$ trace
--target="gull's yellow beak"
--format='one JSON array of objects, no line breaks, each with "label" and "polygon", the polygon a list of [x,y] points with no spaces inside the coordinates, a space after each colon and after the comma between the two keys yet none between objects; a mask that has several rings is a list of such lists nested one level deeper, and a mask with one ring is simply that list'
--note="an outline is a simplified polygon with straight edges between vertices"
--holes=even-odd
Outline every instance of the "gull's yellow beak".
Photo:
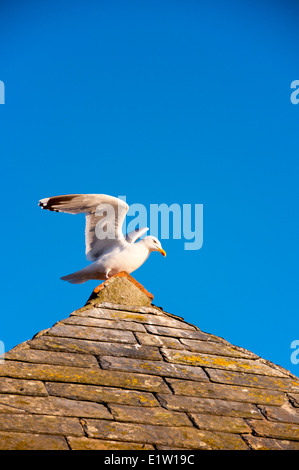
[{"label": "gull's yellow beak", "polygon": [[166,252],[162,249],[158,248],[160,249],[158,251],[165,257],[166,256]]}]

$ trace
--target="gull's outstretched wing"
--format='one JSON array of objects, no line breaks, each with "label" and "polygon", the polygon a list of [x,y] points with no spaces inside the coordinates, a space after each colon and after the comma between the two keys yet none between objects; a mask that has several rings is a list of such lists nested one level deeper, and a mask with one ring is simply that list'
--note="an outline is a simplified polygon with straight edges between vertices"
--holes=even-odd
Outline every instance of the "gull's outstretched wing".
[{"label": "gull's outstretched wing", "polygon": [[128,243],[124,237],[122,231],[122,225],[129,207],[124,201],[114,197],[102,194],[74,194],[72,195],[65,195],[46,198],[40,200],[39,204],[43,209],[47,209],[51,211],[71,213],[72,214],[85,213],[86,217],[86,228],[85,232],[86,252],[86,256],[88,260],[94,261],[106,252],[118,246],[125,245]]},{"label": "gull's outstretched wing", "polygon": [[133,243],[145,233],[150,229],[147,227],[143,228],[139,228],[135,230],[130,232],[125,236],[126,240],[130,243]]}]

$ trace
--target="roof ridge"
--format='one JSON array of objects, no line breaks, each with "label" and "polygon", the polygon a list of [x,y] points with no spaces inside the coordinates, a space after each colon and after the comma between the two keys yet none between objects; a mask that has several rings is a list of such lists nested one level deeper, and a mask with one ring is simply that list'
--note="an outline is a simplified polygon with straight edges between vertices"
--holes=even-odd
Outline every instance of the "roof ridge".
[{"label": "roof ridge", "polygon": [[[124,271],[121,271],[108,279],[96,287],[88,299],[85,305],[92,303],[92,304],[96,303],[100,300],[113,300],[117,303],[121,303],[123,298],[123,304],[132,305],[132,297],[136,299],[136,305],[151,305],[154,296],[144,288],[144,286],[137,281],[128,273]],[[113,289],[116,283],[119,287],[119,289]]]},{"label": "roof ridge", "polygon": [[127,279],[152,301],[154,298],[153,294],[152,294],[145,289],[142,284],[134,279],[130,274],[125,271],[118,272],[120,273],[115,274],[105,281],[100,284],[96,287],[94,289],[91,295],[87,301],[86,303],[87,303],[95,297],[102,290],[106,288],[117,278],[122,278],[122,277]]}]

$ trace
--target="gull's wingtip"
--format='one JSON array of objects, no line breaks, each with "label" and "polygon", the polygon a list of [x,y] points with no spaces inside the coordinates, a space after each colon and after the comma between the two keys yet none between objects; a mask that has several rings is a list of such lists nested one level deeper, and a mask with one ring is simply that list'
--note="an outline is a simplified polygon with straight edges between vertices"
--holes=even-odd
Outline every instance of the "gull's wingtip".
[{"label": "gull's wingtip", "polygon": [[39,201],[38,206],[42,207],[43,209],[46,208],[48,202],[50,198],[44,198],[40,200]]}]

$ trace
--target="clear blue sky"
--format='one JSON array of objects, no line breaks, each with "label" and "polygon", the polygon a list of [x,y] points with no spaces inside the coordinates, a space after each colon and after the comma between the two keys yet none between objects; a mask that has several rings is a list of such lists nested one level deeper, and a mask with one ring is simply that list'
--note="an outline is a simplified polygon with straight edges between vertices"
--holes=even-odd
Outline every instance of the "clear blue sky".
[{"label": "clear blue sky", "polygon": [[299,339],[298,320],[298,207],[299,107],[290,102],[291,82],[299,79],[298,52],[298,7],[291,1],[141,1],[12,1],[0,2],[0,78],[5,84],[5,104],[0,106],[1,206],[1,302],[0,337],[7,350],[53,324],[84,304],[97,282],[73,286],[58,278],[85,266],[84,217],[44,212],[37,206],[39,198],[66,193],[105,193],[115,196],[126,195],[128,203],[204,204],[204,244],[199,251],[185,251],[183,240],[165,240],[166,259],[155,252],[133,276],[155,295],[154,303],[196,325],[204,331],[218,335],[288,369],[299,376],[299,366],[291,363],[291,342]]}]

